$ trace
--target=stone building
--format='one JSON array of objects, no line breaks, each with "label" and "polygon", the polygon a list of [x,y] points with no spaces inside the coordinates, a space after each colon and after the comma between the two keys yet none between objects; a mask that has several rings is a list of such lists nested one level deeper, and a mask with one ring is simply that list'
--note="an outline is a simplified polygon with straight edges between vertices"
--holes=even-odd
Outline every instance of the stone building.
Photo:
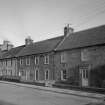
[{"label": "stone building", "polygon": [[20,73],[21,77],[21,81],[29,81],[27,82],[35,81],[40,82],[53,81],[54,79],[54,51],[55,47],[57,46],[64,36],[59,36],[61,37],[58,37],[46,40],[33,43],[30,44],[25,47],[19,52],[17,56],[18,58],[18,66]]},{"label": "stone building", "polygon": [[55,50],[56,53],[55,54],[54,60],[55,66],[55,78],[56,80],[60,80],[73,79],[74,84],[77,84],[81,86],[90,86],[91,81],[90,78],[90,71],[95,68],[102,65],[105,65],[105,25],[101,25],[103,26],[100,26],[85,30],[77,32],[75,32],[71,34],[67,37],[66,37],[64,41],[59,44]]},{"label": "stone building", "polygon": [[66,82],[67,80],[70,84],[74,85],[83,86],[91,86],[91,71],[99,66],[105,65],[105,25],[100,26],[85,30],[77,32],[74,32],[74,31],[69,25],[64,28],[64,35],[57,37],[37,42],[33,42],[33,40],[29,37],[25,39],[25,45],[14,48],[6,52],[2,52],[0,60],[0,74],[7,75],[16,75],[21,77],[21,81],[32,82],[45,82],[62,81]]},{"label": "stone building", "polygon": [[2,77],[2,75],[5,76],[18,76],[18,72],[17,61],[17,56],[16,58],[17,52],[18,54],[21,49],[22,51],[22,48],[26,47],[23,45],[24,46],[20,46],[16,47],[4,52],[5,51],[2,51],[0,59],[0,73]]}]

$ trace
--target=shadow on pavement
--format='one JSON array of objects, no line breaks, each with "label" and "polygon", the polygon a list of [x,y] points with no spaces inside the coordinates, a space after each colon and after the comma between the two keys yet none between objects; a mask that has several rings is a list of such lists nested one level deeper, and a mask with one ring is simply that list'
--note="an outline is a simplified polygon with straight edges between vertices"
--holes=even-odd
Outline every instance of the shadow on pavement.
[{"label": "shadow on pavement", "polygon": [[105,103],[88,103],[90,104],[85,104],[88,105],[105,105]]},{"label": "shadow on pavement", "polygon": [[0,100],[0,105],[17,105],[12,103],[11,103]]}]

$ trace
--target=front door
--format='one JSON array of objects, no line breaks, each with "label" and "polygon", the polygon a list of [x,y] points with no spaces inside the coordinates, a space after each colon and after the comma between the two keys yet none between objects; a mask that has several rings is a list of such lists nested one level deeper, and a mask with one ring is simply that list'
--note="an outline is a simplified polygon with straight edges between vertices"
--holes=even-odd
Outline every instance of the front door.
[{"label": "front door", "polygon": [[88,86],[88,69],[80,69],[81,77],[82,86]]}]

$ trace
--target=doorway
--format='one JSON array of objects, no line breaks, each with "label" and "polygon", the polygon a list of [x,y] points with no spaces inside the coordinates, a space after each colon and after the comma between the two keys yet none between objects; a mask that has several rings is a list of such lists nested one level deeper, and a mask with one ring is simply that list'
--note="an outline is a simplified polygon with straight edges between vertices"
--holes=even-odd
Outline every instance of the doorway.
[{"label": "doorway", "polygon": [[85,87],[89,85],[88,80],[88,76],[89,72],[88,74],[88,69],[80,69],[81,78],[81,82],[82,86],[86,86]]}]

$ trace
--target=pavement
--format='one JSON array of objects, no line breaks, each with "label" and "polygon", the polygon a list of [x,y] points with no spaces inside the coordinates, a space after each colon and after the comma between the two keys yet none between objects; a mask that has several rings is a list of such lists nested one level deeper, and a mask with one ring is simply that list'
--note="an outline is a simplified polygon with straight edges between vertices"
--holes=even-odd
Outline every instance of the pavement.
[{"label": "pavement", "polygon": [[94,93],[87,92],[81,91],[79,91],[75,90],[77,91],[74,90],[62,89],[50,87],[37,86],[35,85],[25,84],[12,82],[2,81],[0,81],[0,83],[9,84],[18,86],[23,87],[35,89],[47,91],[58,93],[62,94],[73,95],[83,97],[93,98],[98,99],[105,99],[105,95],[104,94]]}]

